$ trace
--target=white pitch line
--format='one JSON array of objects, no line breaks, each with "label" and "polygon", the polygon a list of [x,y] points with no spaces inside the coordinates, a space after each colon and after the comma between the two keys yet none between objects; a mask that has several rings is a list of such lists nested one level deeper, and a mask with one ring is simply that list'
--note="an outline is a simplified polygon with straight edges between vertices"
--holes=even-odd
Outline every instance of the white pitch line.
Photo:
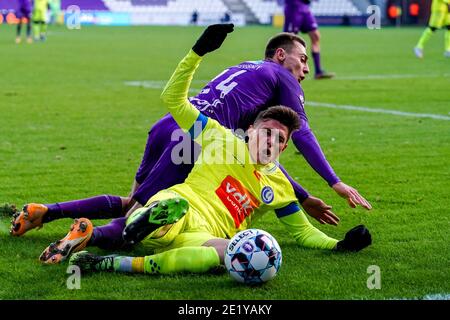
[{"label": "white pitch line", "polygon": [[312,106],[317,107],[321,107],[337,109],[358,111],[365,112],[378,113],[395,115],[400,116],[412,117],[421,118],[429,118],[441,120],[445,120],[450,121],[450,116],[434,114],[419,113],[407,112],[386,109],[374,108],[359,106],[346,105],[342,105],[327,103],[317,102],[311,101],[307,101],[306,104]]},{"label": "white pitch line", "polygon": [[[125,81],[124,84],[128,86],[139,87],[147,88],[152,89],[163,89],[168,81],[160,80],[149,80],[151,81],[145,80],[147,81]],[[209,81],[207,80],[193,80],[192,83],[206,83]],[[202,89],[191,88],[190,87],[189,92],[193,92],[197,93]]]},{"label": "white pitch line", "polygon": [[450,74],[444,73],[446,74],[391,74],[369,75],[359,75],[339,76],[339,75],[333,80],[374,80],[393,79],[397,79],[420,78],[431,78],[446,77],[450,77]]},{"label": "white pitch line", "polygon": [[[450,120],[450,116],[433,114],[406,112],[394,110],[375,108],[365,107],[361,106],[343,105],[310,101],[307,101],[306,104],[315,107],[321,107],[337,109],[358,111],[362,112],[366,112],[387,114],[410,117],[423,118],[429,118],[441,120]],[[141,87],[153,89],[163,89],[167,81],[159,80],[152,80],[150,81],[127,81],[123,83],[128,86]],[[200,92],[201,88],[190,88],[188,92],[196,93]],[[208,80],[194,80],[193,83],[206,83]]]}]

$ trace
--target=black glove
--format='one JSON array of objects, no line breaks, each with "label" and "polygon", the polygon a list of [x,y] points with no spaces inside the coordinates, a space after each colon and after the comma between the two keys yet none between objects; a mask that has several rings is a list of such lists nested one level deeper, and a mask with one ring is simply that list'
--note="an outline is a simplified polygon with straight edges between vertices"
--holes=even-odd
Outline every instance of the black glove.
[{"label": "black glove", "polygon": [[372,243],[371,235],[368,229],[363,225],[358,225],[346,233],[345,238],[337,243],[336,250],[339,251],[359,251],[368,246]]},{"label": "black glove", "polygon": [[200,56],[202,56],[209,52],[211,52],[219,48],[225,39],[228,33],[233,32],[234,24],[217,24],[213,25],[209,25],[200,37],[196,42],[192,48],[193,51]]}]

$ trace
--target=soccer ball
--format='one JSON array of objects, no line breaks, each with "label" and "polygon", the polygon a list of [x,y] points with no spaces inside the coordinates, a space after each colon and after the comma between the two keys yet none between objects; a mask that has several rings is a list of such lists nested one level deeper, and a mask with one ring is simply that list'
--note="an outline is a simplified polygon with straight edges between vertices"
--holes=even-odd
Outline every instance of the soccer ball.
[{"label": "soccer ball", "polygon": [[265,231],[258,229],[247,229],[236,234],[230,241],[226,249],[224,258],[226,267],[232,278],[239,282],[249,284],[259,284],[270,280],[274,278],[279,270],[282,262],[282,255],[280,247],[274,237]]}]

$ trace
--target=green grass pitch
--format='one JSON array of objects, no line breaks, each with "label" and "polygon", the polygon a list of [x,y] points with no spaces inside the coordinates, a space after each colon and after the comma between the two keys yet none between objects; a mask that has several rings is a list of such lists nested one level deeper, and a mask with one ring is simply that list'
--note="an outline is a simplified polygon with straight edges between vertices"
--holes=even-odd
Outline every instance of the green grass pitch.
[{"label": "green grass pitch", "polygon": [[[9,217],[0,218],[0,299],[380,299],[419,298],[429,294],[450,294],[450,255],[450,60],[443,57],[444,32],[438,32],[426,48],[424,61],[413,57],[412,49],[423,30],[416,28],[370,30],[363,28],[321,28],[323,64],[327,70],[336,72],[339,78],[329,81],[305,80],[303,84],[307,101],[311,102],[400,111],[399,115],[306,105],[310,123],[335,171],[344,181],[358,189],[373,205],[372,212],[348,207],[305,162],[291,146],[281,160],[292,176],[297,177],[307,190],[330,204],[341,219],[339,227],[316,225],[330,235],[341,239],[347,230],[358,224],[365,224],[372,232],[374,245],[356,254],[339,254],[297,247],[274,216],[266,216],[254,226],[265,229],[276,237],[283,250],[283,265],[276,279],[260,287],[250,288],[239,285],[226,275],[191,275],[157,276],[110,274],[82,275],[80,290],[67,290],[67,265],[41,266],[37,257],[47,245],[65,235],[72,221],[67,219],[56,221],[17,239],[8,236]],[[48,42],[14,45],[14,28],[2,25],[0,29],[0,205],[13,203],[19,207],[28,202],[52,203],[102,194],[127,195],[139,164],[149,128],[166,112],[159,101],[160,89],[126,86],[126,81],[166,81],[175,67],[203,30],[199,27],[125,27],[121,28],[83,27],[80,31],[50,26]],[[198,88],[225,68],[243,61],[260,59],[267,39],[280,30],[268,27],[248,27],[236,29],[221,49],[205,58],[196,75],[194,87]],[[379,266],[381,273],[381,288],[370,290],[367,286],[370,265]],[[411,117],[408,113],[441,115],[441,118]],[[143,255],[142,247],[129,254]],[[94,225],[102,225],[108,221],[96,220]]]}]

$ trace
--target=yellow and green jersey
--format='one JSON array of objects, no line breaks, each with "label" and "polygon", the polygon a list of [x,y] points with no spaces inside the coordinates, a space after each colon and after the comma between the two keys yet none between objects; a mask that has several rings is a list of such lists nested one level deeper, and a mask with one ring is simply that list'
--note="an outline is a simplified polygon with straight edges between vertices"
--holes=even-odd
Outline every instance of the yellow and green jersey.
[{"label": "yellow and green jersey", "polygon": [[448,7],[450,3],[450,0],[433,0],[432,3],[431,9],[432,13],[437,13],[435,12],[444,13],[448,13]]},{"label": "yellow and green jersey", "polygon": [[32,18],[34,21],[41,21],[45,22],[47,20],[48,4],[48,0],[34,0],[34,5],[33,9]]},{"label": "yellow and green jersey", "polygon": [[267,165],[260,165],[252,162],[246,142],[238,137],[230,130],[224,127],[214,120],[205,116],[188,102],[188,91],[194,73],[201,61],[200,57],[191,50],[180,63],[163,91],[161,98],[181,128],[189,134],[202,147],[202,151],[191,172],[184,183],[173,186],[169,189],[188,199],[191,208],[201,215],[214,236],[224,238],[231,238],[236,232],[249,228],[251,222],[268,212],[275,212],[282,223],[287,227],[298,243],[309,247],[333,249],[338,241],[328,237],[310,224],[301,210],[291,184],[275,162]]},{"label": "yellow and green jersey", "polygon": [[47,11],[49,2],[49,0],[34,0],[34,10],[39,11]]}]

